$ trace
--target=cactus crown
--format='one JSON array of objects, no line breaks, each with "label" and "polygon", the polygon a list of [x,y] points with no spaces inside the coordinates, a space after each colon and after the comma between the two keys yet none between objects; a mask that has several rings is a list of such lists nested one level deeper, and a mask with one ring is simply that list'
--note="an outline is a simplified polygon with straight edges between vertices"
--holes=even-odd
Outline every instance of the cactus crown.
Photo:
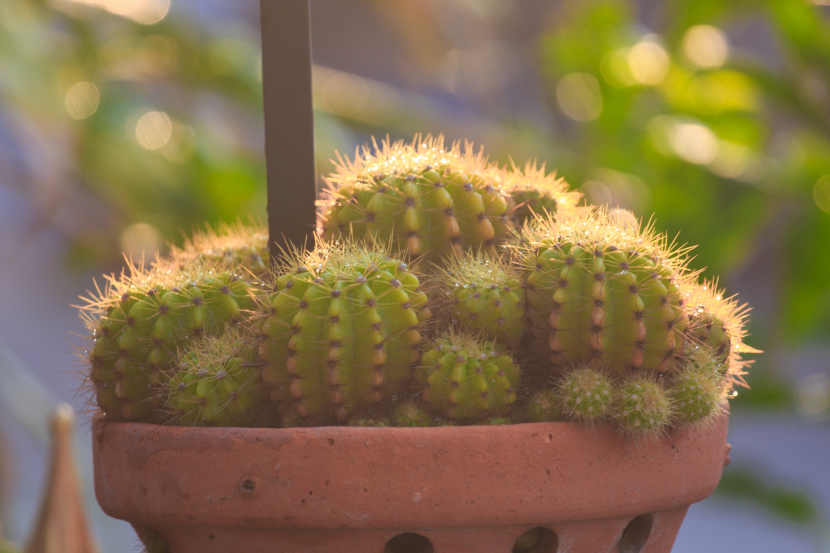
[{"label": "cactus crown", "polygon": [[582,193],[575,191],[570,191],[568,184],[563,177],[557,177],[555,170],[546,175],[544,162],[540,167],[535,160],[526,162],[525,166],[521,168],[512,163],[510,169],[504,172],[502,179],[504,187],[512,196],[516,204],[514,212],[514,218],[520,227],[535,214],[540,216],[576,206],[582,198]]},{"label": "cactus crown", "polygon": [[197,265],[207,266],[217,270],[243,268],[256,275],[263,275],[267,270],[269,265],[267,229],[260,222],[244,225],[239,221],[232,224],[223,223],[217,231],[209,227],[194,233],[181,248],[171,245],[168,257],[160,261],[159,264],[174,267]]}]

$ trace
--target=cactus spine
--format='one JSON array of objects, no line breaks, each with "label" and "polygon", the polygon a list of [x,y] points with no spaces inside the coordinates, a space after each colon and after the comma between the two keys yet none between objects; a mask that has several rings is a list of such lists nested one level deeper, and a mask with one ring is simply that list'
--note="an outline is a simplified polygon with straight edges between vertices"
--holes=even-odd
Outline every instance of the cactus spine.
[{"label": "cactus spine", "polygon": [[452,318],[463,329],[480,333],[487,338],[509,346],[516,346],[523,336],[526,327],[524,311],[525,293],[520,277],[506,260],[500,256],[478,253],[467,253],[461,258],[452,261],[442,273],[440,280],[448,302]]},{"label": "cactus spine", "polygon": [[514,202],[513,218],[519,229],[535,215],[542,216],[547,214],[560,213],[568,211],[574,211],[582,196],[580,192],[570,191],[568,185],[563,178],[557,178],[555,171],[549,174],[545,175],[545,165],[538,166],[535,162],[528,161],[522,169],[514,165],[511,169],[505,172],[503,179],[504,186]]},{"label": "cactus spine", "polygon": [[533,393],[528,402],[526,409],[526,417],[529,422],[546,422],[563,420],[563,407],[558,393],[552,389],[542,389]]},{"label": "cactus spine", "polygon": [[328,206],[324,209],[321,222],[323,239],[330,240],[342,236],[367,237],[385,243],[392,237],[392,247],[407,252],[413,258],[419,257],[431,262],[462,254],[465,249],[479,249],[492,252],[508,235],[512,226],[508,213],[512,206],[509,196],[501,190],[496,174],[481,153],[475,153],[469,143],[462,152],[458,143],[446,150],[442,137],[416,137],[411,144],[383,142],[372,149],[365,147],[361,156],[356,153],[354,161],[340,159],[336,174],[329,176]]},{"label": "cactus spine", "polygon": [[353,409],[380,404],[401,392],[410,374],[410,369],[419,359],[422,325],[431,315],[418,277],[399,259],[389,257],[378,247],[367,249],[355,244],[319,246],[308,254],[297,253],[284,260],[274,293],[267,298],[261,330],[264,338],[259,349],[260,356],[267,364],[263,371],[263,379],[271,388],[270,397],[287,420],[309,419],[321,422],[345,422]]},{"label": "cactus spine", "polygon": [[599,212],[560,221],[552,217],[537,219],[523,230],[521,242],[516,245],[527,287],[528,312],[535,343],[548,345],[553,366],[590,364],[619,374],[631,371],[662,373],[674,368],[682,355],[688,319],[681,303],[680,284],[685,278],[683,258],[666,244],[665,238],[648,227],[644,231],[622,228],[604,212]]},{"label": "cactus spine", "polygon": [[608,412],[612,401],[611,387],[605,376],[599,372],[590,368],[578,368],[565,375],[558,388],[558,398],[561,403],[565,418],[578,422],[592,424],[604,418]]},{"label": "cactus spine", "polygon": [[416,372],[416,378],[422,387],[421,398],[431,411],[450,420],[473,422],[509,413],[517,397],[517,392],[520,382],[520,369],[510,356],[500,354],[494,342],[481,340],[475,334],[450,332],[441,335],[423,356],[421,365]]},{"label": "cactus spine", "polygon": [[645,377],[635,377],[616,390],[614,400],[617,422],[624,433],[634,437],[644,437],[656,435],[664,431],[672,421],[673,413],[671,402],[666,392],[657,382]]},{"label": "cactus spine", "polygon": [[184,267],[202,266],[215,271],[233,271],[252,274],[258,277],[264,276],[269,270],[268,231],[260,224],[244,225],[238,222],[234,224],[222,224],[217,231],[208,227],[189,238],[181,248],[171,245],[169,255],[159,263],[172,269]]}]

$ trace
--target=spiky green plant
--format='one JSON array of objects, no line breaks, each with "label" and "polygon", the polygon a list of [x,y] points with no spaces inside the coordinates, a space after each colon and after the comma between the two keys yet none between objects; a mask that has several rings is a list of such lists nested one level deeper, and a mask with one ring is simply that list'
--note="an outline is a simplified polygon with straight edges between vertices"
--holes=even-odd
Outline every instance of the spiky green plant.
[{"label": "spiky green plant", "polygon": [[250,427],[256,424],[262,413],[268,393],[260,378],[261,364],[254,353],[254,340],[237,326],[229,328],[218,336],[211,336],[180,350],[166,386],[166,408],[170,414],[168,422],[182,426],[227,426]]},{"label": "spiky green plant", "polygon": [[549,422],[562,420],[564,411],[562,403],[558,393],[552,389],[545,388],[536,391],[531,395],[526,406],[526,417],[529,422]]},{"label": "spiky green plant", "polygon": [[348,242],[339,244],[320,244],[311,252],[294,252],[281,259],[274,291],[263,304],[264,315],[261,325],[263,339],[258,353],[267,364],[263,371],[263,379],[270,387],[270,395],[286,421],[345,422],[353,410],[384,404],[402,391],[412,368],[419,361],[422,325],[431,315],[419,278],[400,258],[392,257],[381,246],[365,247],[359,243]]},{"label": "spiky green plant", "polygon": [[86,352],[90,366],[89,379],[94,388],[98,404],[112,420],[152,421],[160,404],[155,390],[165,383],[165,374],[179,349],[206,335],[221,331],[244,311],[252,308],[251,285],[242,274],[229,271],[214,272],[209,266],[194,266],[175,269],[159,266],[151,270],[131,264],[120,276],[108,276],[104,288],[99,288],[87,298],[81,313],[91,332],[91,345]]},{"label": "spiky green plant", "polygon": [[686,423],[691,423],[708,420],[717,415],[719,406],[725,398],[729,384],[728,378],[722,369],[723,364],[720,355],[705,345],[698,346],[694,345],[689,347],[686,356],[687,363],[673,377],[672,381],[668,386],[668,392],[673,404],[678,421]]},{"label": "spiky green plant", "polygon": [[558,178],[555,171],[548,174],[545,173],[545,165],[538,166],[536,162],[528,161],[522,169],[514,164],[510,169],[505,171],[502,177],[503,186],[511,197],[515,205],[512,216],[519,229],[535,215],[542,215],[555,213],[565,210],[574,210],[582,197],[581,193],[574,191],[570,191],[567,183],[562,177]]},{"label": "spiky green plant", "polygon": [[415,400],[410,400],[398,406],[394,411],[392,419],[396,427],[427,427],[432,425],[433,420]]},{"label": "spiky green plant", "polygon": [[592,424],[601,420],[608,414],[612,400],[612,388],[608,380],[601,372],[585,367],[580,367],[567,372],[559,383],[557,391],[558,400],[561,404],[564,417],[570,420],[587,424]]},{"label": "spiky green plant", "polygon": [[521,240],[514,247],[521,264],[527,288],[527,306],[534,342],[537,348],[547,347],[554,367],[589,364],[619,374],[633,371],[664,373],[677,366],[682,356],[688,322],[680,292],[680,285],[693,277],[685,269],[684,251],[673,247],[649,225],[644,229],[625,225],[602,210],[574,217],[545,217],[536,219],[523,229]]},{"label": "spiky green plant", "polygon": [[665,431],[671,423],[674,414],[671,401],[665,389],[657,382],[646,376],[638,376],[624,383],[615,390],[613,399],[614,414],[618,425],[623,432],[635,438],[655,436]]},{"label": "spiky green plant", "polygon": [[446,419],[467,422],[474,422],[509,413],[517,398],[517,391],[521,381],[520,368],[509,355],[501,354],[495,342],[484,340],[469,332],[451,331],[444,333],[431,344],[415,374],[421,399],[430,411]]},{"label": "spiky green plant", "polygon": [[193,234],[182,247],[171,246],[169,254],[159,263],[174,268],[181,267],[204,266],[216,271],[228,270],[233,271],[246,271],[258,277],[263,276],[268,272],[270,262],[267,229],[259,223],[244,224],[238,222],[234,224],[223,224],[216,230],[208,227]]},{"label": "spiky green plant", "polygon": [[525,294],[523,284],[517,272],[506,258],[499,255],[467,252],[461,257],[450,261],[439,277],[441,295],[448,305],[449,316],[462,329],[480,333],[487,338],[510,347],[517,346],[524,334],[526,327],[524,310]]},{"label": "spiky green plant", "polygon": [[478,249],[492,252],[509,235],[512,225],[509,215],[512,204],[509,196],[501,190],[498,176],[501,172],[489,164],[481,151],[475,152],[469,142],[462,151],[458,143],[445,147],[443,137],[416,136],[412,143],[385,141],[373,148],[366,147],[351,160],[338,157],[337,172],[328,178],[327,204],[322,211],[320,224],[324,239],[331,240],[343,236],[367,237],[386,244],[392,236],[392,247],[408,252],[411,257],[433,262],[462,254],[465,249]]}]

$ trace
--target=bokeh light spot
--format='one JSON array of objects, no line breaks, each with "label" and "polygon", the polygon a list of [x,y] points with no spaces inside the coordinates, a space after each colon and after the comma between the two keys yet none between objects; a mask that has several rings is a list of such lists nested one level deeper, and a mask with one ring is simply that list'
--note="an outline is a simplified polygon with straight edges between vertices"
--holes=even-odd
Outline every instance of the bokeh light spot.
[{"label": "bokeh light spot", "polygon": [[143,258],[146,262],[151,260],[151,256],[158,252],[162,244],[162,236],[158,229],[151,225],[146,223],[134,223],[126,228],[122,233],[120,239],[120,245],[122,250],[127,257],[137,262]]},{"label": "bokeh light spot", "polygon": [[699,123],[679,123],[671,130],[670,143],[674,153],[687,162],[697,164],[708,164],[714,160],[718,152],[718,139],[709,128]]},{"label": "bokeh light spot", "polygon": [[661,83],[665,79],[669,66],[669,58],[664,48],[660,45],[651,41],[642,41],[631,48],[628,54],[627,59],[632,76],[639,82],[646,85],[656,85]]},{"label": "bokeh light spot", "polygon": [[65,103],[66,109],[70,117],[78,120],[87,118],[94,114],[98,109],[100,100],[100,95],[99,90],[96,85],[90,82],[79,82],[72,86],[68,91],[65,98]]},{"label": "bokeh light spot", "polygon": [[139,144],[144,148],[150,150],[154,150],[163,147],[171,138],[173,127],[171,119],[165,112],[153,111],[145,114],[140,118],[136,126],[136,138]]},{"label": "bokeh light spot", "polygon": [[729,44],[725,35],[721,30],[715,27],[706,25],[698,25],[688,29],[683,37],[681,46],[684,56],[695,65],[702,68],[712,68],[722,66],[729,57]]},{"label": "bokeh light spot", "polygon": [[819,178],[814,187],[813,192],[813,197],[816,204],[823,211],[830,213],[830,175],[825,175]]},{"label": "bokeh light spot", "polygon": [[596,119],[602,112],[603,106],[602,97],[598,81],[593,75],[582,73],[573,73],[562,78],[559,82],[556,90],[558,103],[563,112],[569,117],[578,121],[585,121]]}]

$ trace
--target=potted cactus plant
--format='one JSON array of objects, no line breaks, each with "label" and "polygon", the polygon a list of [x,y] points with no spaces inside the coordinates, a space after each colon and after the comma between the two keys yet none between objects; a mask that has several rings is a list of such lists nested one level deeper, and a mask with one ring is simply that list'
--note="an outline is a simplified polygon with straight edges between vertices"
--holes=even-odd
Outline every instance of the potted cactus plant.
[{"label": "potted cactus plant", "polygon": [[746,311],[688,267],[687,249],[676,248],[654,229],[622,214],[582,205],[563,181],[535,166],[500,168],[471,147],[445,146],[441,138],[418,137],[411,143],[383,143],[339,164],[321,206],[319,238],[313,248],[288,250],[269,263],[264,232],[238,225],[202,235],[148,267],[133,266],[98,290],[81,310],[90,326],[88,385],[100,410],[93,423],[96,493],[106,513],[132,522],[150,552],[218,551],[493,552],[619,551],[669,552],[688,506],[712,493],[728,460],[727,403],[746,366],[743,324]]}]

